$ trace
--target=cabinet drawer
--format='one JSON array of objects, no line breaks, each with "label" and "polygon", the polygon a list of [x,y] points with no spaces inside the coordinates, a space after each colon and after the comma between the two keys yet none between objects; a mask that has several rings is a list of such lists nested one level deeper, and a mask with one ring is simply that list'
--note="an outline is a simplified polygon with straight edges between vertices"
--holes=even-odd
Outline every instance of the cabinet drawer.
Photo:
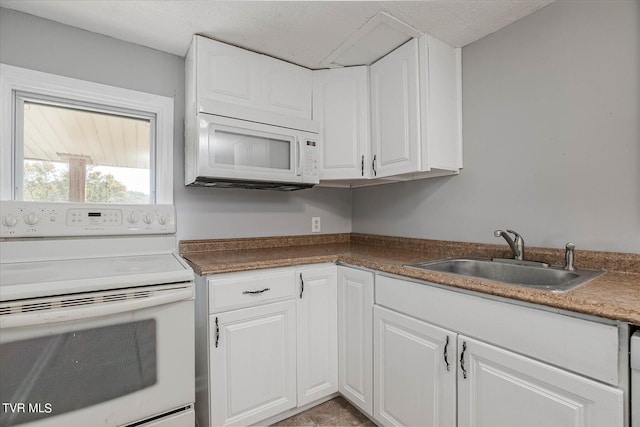
[{"label": "cabinet drawer", "polygon": [[295,278],[293,269],[285,269],[244,273],[234,273],[209,277],[207,283],[209,290],[209,312],[214,313],[244,307],[253,306],[295,296]]}]

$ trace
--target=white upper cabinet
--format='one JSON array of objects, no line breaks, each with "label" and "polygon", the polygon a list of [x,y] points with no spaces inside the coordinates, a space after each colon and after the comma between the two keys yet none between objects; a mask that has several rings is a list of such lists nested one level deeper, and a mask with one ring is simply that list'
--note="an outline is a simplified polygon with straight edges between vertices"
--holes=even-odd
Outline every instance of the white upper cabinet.
[{"label": "white upper cabinet", "polygon": [[[457,174],[462,165],[461,112],[461,51],[426,35],[418,39],[413,38],[370,66],[314,71],[314,118],[320,123],[324,138],[324,152],[322,158],[320,177],[322,184],[353,187],[393,181]],[[368,98],[358,92],[367,78],[361,68],[368,68]]]},{"label": "white upper cabinet", "polygon": [[323,140],[320,159],[320,179],[357,179],[368,178],[370,171],[369,164],[370,160],[369,151],[370,138],[369,123],[369,71],[367,66],[359,66],[315,71],[313,77],[313,119],[319,121]]},{"label": "white upper cabinet", "polygon": [[444,175],[448,171],[454,172],[463,167],[462,154],[462,119],[461,52],[459,48],[454,48],[430,36],[425,35],[419,39],[420,81],[421,159],[420,168],[421,172],[429,172],[436,174],[442,170]]},{"label": "white upper cabinet", "polygon": [[317,131],[317,124],[311,124],[312,104],[312,71],[308,69],[280,60],[196,35],[186,58],[186,108],[187,120],[194,120],[190,117],[195,113],[202,112],[309,131]]},{"label": "white upper cabinet", "polygon": [[372,169],[374,177],[384,177],[419,171],[420,164],[420,132],[418,39],[412,39],[372,65],[370,70],[371,76],[371,98],[372,146],[373,150]]},{"label": "white upper cabinet", "polygon": [[312,114],[312,71],[308,69],[266,56],[261,55],[262,61],[260,69],[263,74],[263,82],[262,86],[263,92],[263,100],[266,109],[278,113],[306,118],[310,119]]},{"label": "white upper cabinet", "polygon": [[196,56],[197,64],[196,73],[198,97],[253,107],[259,106],[261,98],[261,77],[259,71],[262,60],[261,55],[216,41],[196,36],[197,50]]}]

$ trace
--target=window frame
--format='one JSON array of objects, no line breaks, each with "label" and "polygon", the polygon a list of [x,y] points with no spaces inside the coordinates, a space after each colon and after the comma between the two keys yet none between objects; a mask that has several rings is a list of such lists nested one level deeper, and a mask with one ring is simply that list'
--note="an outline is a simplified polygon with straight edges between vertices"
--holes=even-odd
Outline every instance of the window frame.
[{"label": "window frame", "polygon": [[62,101],[88,110],[99,107],[116,112],[150,115],[155,116],[155,128],[151,130],[155,137],[155,145],[152,140],[151,154],[153,161],[150,167],[152,177],[150,199],[152,204],[173,204],[173,99],[168,97],[56,75],[8,65],[0,63],[0,200],[14,200],[22,194],[22,189],[17,187],[23,168],[16,165],[24,159],[17,159],[24,147],[18,147],[16,138],[22,131],[16,127],[16,108],[19,103],[19,98],[29,97]]}]

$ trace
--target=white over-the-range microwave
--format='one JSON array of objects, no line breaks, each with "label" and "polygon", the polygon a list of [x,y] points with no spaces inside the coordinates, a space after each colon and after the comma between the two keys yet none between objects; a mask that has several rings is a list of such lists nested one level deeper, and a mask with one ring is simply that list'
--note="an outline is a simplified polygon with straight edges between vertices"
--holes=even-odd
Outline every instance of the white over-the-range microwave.
[{"label": "white over-the-range microwave", "polygon": [[319,182],[318,155],[320,139],[318,134],[245,120],[203,113],[197,113],[197,129],[193,129],[192,137],[187,136],[186,152],[185,185],[230,188],[249,188],[283,190],[288,191],[312,187]]}]

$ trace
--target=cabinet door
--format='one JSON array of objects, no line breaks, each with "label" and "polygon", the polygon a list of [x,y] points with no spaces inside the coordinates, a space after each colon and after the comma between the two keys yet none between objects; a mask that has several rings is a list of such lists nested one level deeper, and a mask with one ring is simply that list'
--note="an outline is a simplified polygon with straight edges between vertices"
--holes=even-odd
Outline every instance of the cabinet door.
[{"label": "cabinet door", "polygon": [[463,336],[458,337],[458,350],[461,355],[458,377],[459,426],[494,427],[563,426],[572,427],[623,426],[623,395],[622,391],[531,359]]},{"label": "cabinet door", "polygon": [[299,282],[299,287],[297,314],[298,372],[298,407],[338,391],[337,316],[337,266],[299,270],[296,275]]},{"label": "cabinet door", "polygon": [[262,59],[261,55],[242,49],[202,37],[197,37],[197,63],[196,68],[197,90],[197,96],[217,101],[221,101],[255,108],[259,107],[262,88],[259,70]]},{"label": "cabinet door", "polygon": [[373,273],[341,266],[338,269],[338,303],[339,375],[339,392],[368,415],[373,416],[373,385],[372,381],[373,367],[373,319],[372,315],[373,303]]},{"label": "cabinet door", "polygon": [[374,177],[383,177],[419,171],[420,165],[420,138],[418,60],[418,39],[413,39],[370,66],[371,84],[371,98],[372,136]]},{"label": "cabinet door", "polygon": [[266,56],[262,56],[263,89],[263,96],[264,108],[275,113],[311,119],[312,97],[312,71],[308,69]]},{"label": "cabinet door", "polygon": [[443,427],[456,425],[456,355],[455,334],[446,330],[375,305],[374,310],[374,419],[383,425],[402,426],[425,426]]},{"label": "cabinet door", "polygon": [[210,316],[210,363],[211,417],[210,426],[234,425],[250,425],[296,406],[296,357],[295,300],[282,302],[228,312]]},{"label": "cabinet door", "polygon": [[369,176],[370,168],[369,146],[370,142],[369,133],[369,99],[368,66],[314,71],[313,106],[313,119],[319,121],[323,138],[320,160],[320,179],[361,179]]}]

